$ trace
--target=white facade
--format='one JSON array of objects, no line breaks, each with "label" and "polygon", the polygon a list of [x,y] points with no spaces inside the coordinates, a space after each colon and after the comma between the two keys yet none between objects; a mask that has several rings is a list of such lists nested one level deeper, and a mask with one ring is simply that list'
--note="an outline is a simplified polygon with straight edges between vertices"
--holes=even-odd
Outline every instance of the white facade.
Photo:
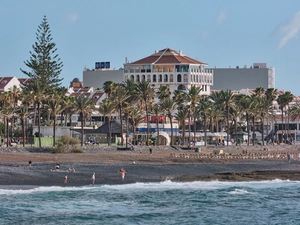
[{"label": "white facade", "polygon": [[177,52],[171,49],[167,48],[160,51],[156,51],[155,54],[145,58],[132,63],[124,64],[124,80],[131,79],[137,82],[144,80],[149,81],[154,88],[157,89],[161,86],[168,86],[172,94],[176,90],[182,90],[184,91],[188,89],[193,85],[202,88],[202,94],[210,94],[210,88],[213,84],[214,80],[212,70],[208,70],[204,68],[207,64],[198,61],[184,55],[183,55],[181,51]]}]

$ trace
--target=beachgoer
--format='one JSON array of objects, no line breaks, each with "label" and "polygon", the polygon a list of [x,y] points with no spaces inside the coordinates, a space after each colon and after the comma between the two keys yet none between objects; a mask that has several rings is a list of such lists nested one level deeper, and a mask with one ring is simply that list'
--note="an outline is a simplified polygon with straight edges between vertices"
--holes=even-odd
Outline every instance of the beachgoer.
[{"label": "beachgoer", "polygon": [[289,153],[287,153],[288,164],[289,162],[290,164],[291,157]]},{"label": "beachgoer", "polygon": [[92,185],[94,185],[95,181],[95,173],[93,173],[92,178]]},{"label": "beachgoer", "polygon": [[152,155],[152,148],[149,149],[150,155]]},{"label": "beachgoer", "polygon": [[32,162],[33,161],[29,160],[29,167],[31,167]]},{"label": "beachgoer", "polygon": [[67,175],[65,175],[64,184],[67,184]]},{"label": "beachgoer", "polygon": [[126,171],[122,168],[121,167],[120,171],[122,179],[123,182],[124,180]]},{"label": "beachgoer", "polygon": [[60,164],[56,164],[55,168],[57,172],[59,170],[60,166]]}]

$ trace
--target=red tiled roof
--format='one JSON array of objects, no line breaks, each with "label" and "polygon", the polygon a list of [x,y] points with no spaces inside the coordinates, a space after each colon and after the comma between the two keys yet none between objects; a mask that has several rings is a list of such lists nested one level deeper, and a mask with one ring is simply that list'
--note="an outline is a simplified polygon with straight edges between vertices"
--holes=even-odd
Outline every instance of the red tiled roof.
[{"label": "red tiled roof", "polygon": [[1,77],[0,80],[0,89],[3,90],[8,83],[14,78],[12,77]]},{"label": "red tiled roof", "polygon": [[202,64],[206,65],[206,63],[204,63],[190,57],[186,56],[182,54],[181,53],[169,48],[165,48],[165,49],[159,51],[149,56],[129,64],[181,64],[179,63],[186,64]]},{"label": "red tiled roof", "polygon": [[96,103],[102,96],[104,93],[105,92],[96,92],[92,95],[91,100],[94,101]]}]

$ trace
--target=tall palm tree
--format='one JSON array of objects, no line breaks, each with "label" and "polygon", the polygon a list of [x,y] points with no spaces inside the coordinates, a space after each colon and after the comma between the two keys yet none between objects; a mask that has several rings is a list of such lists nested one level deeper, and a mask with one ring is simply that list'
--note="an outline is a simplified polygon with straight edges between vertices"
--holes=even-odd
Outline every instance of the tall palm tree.
[{"label": "tall palm tree", "polygon": [[122,117],[123,110],[123,106],[125,102],[130,96],[128,91],[123,87],[119,85],[113,90],[113,94],[111,97],[112,99],[116,104],[117,109],[119,113],[121,128],[121,146],[125,145],[124,144],[123,131],[123,115]]},{"label": "tall palm tree", "polygon": [[173,120],[174,115],[173,115],[175,111],[177,106],[175,101],[171,98],[166,98],[162,101],[160,102],[160,106],[162,110],[166,113],[166,115],[169,119],[170,120],[171,132],[171,145],[173,145],[173,123],[172,118]]},{"label": "tall palm tree", "polygon": [[209,98],[210,97],[205,96],[204,97],[200,99],[199,106],[198,104],[197,110],[202,117],[203,117],[204,129],[204,141],[205,147],[207,144],[207,118],[210,111],[212,107],[212,103]]},{"label": "tall palm tree", "polygon": [[17,116],[18,114],[20,118],[22,123],[22,127],[23,141],[23,147],[25,147],[25,141],[26,133],[25,135],[26,131],[25,126],[26,120],[29,114],[30,114],[29,110],[29,106],[27,104],[23,104],[19,106],[16,109]]},{"label": "tall palm tree", "polygon": [[144,105],[145,109],[146,118],[147,124],[146,143],[148,146],[149,134],[149,127],[150,129],[149,120],[149,106],[152,103],[155,96],[155,91],[151,86],[149,81],[142,80],[142,81],[137,83],[137,95],[142,101]]},{"label": "tall palm tree", "polygon": [[141,108],[136,105],[133,105],[131,110],[130,110],[128,115],[129,117],[129,121],[131,124],[133,132],[133,143],[136,144],[136,128],[141,122],[142,124],[143,118],[143,113],[141,109]]},{"label": "tall palm tree", "polygon": [[156,144],[159,145],[159,117],[161,116],[162,110],[159,104],[154,104],[152,108],[152,114],[155,118],[156,124],[156,129],[157,135],[156,140]]},{"label": "tall palm tree", "polygon": [[236,104],[238,104],[243,114],[244,113],[246,117],[247,137],[248,135],[247,139],[248,139],[247,144],[249,147],[250,133],[250,126],[249,128],[250,121],[250,117],[251,111],[253,107],[252,106],[254,103],[251,98],[251,97],[247,95],[241,94],[236,97]]},{"label": "tall palm tree", "polygon": [[282,94],[277,97],[277,102],[279,105],[281,109],[282,128],[282,133],[280,142],[282,142],[283,134],[283,126],[285,131],[286,129],[286,125],[284,126],[282,125],[286,123],[283,122],[283,115],[285,110],[286,112],[286,105],[287,107],[292,100],[293,100],[293,96],[291,92],[288,91]]},{"label": "tall palm tree", "polygon": [[56,95],[54,95],[46,101],[46,105],[47,105],[52,115],[53,121],[53,147],[55,146],[56,142],[56,118],[59,113],[63,110],[62,100],[61,100],[60,96]]},{"label": "tall palm tree", "polygon": [[79,112],[81,120],[81,146],[85,145],[84,144],[84,119],[87,114],[90,113],[92,108],[94,108],[94,104],[92,100],[83,95],[78,95],[80,96],[75,97],[74,106],[75,107],[77,112]]},{"label": "tall palm tree", "polygon": [[232,106],[234,103],[234,96],[232,91],[227,89],[228,90],[221,90],[219,96],[219,98],[214,100],[226,111],[226,115],[227,133],[227,146],[229,143],[229,134],[230,130],[229,117],[229,111]]},{"label": "tall palm tree", "polygon": [[31,94],[29,95],[31,96],[35,106],[37,107],[37,113],[38,129],[39,147],[41,147],[41,133],[40,129],[41,115],[41,105],[42,101],[46,98],[46,92],[47,84],[43,83],[36,79],[32,79],[28,84],[24,90]]},{"label": "tall palm tree", "polygon": [[184,144],[185,142],[185,126],[186,126],[185,122],[189,112],[187,106],[186,108],[180,109],[180,110],[176,112],[175,117],[176,119],[179,123],[182,129],[182,138],[181,136],[182,140],[181,143]]},{"label": "tall palm tree", "polygon": [[99,105],[99,109],[98,109],[101,114],[102,114],[104,118],[107,118],[108,130],[108,146],[111,146],[111,117],[114,112],[116,108],[116,106],[114,102],[108,99],[104,99]]},{"label": "tall palm tree", "polygon": [[193,84],[186,94],[186,100],[188,105],[190,105],[190,109],[192,117],[193,117],[194,131],[194,139],[196,136],[196,107],[199,103],[201,97],[200,93],[202,90],[202,88],[198,87],[194,85]]}]

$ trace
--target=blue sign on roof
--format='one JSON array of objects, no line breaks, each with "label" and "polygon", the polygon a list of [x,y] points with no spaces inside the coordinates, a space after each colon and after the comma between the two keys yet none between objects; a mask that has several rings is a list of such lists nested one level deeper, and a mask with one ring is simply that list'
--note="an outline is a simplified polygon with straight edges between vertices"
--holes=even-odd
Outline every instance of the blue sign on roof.
[{"label": "blue sign on roof", "polygon": [[110,68],[110,62],[96,62],[95,65],[95,69],[99,69]]}]

